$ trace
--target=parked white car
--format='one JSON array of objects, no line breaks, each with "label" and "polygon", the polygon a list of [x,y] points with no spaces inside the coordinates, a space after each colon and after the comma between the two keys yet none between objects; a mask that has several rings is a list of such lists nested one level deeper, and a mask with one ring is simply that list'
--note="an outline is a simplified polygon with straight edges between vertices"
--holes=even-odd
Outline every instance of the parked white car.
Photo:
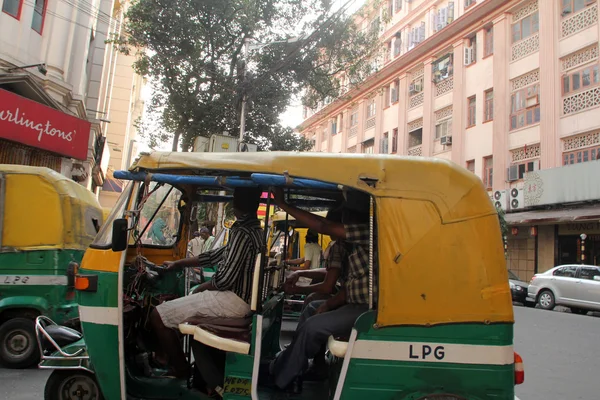
[{"label": "parked white car", "polygon": [[585,314],[591,310],[600,311],[600,267],[589,265],[577,265],[574,264],[557,266],[545,272],[534,275],[528,287],[528,300],[536,302],[541,309],[551,310],[557,305],[569,307],[573,313],[580,314]]}]

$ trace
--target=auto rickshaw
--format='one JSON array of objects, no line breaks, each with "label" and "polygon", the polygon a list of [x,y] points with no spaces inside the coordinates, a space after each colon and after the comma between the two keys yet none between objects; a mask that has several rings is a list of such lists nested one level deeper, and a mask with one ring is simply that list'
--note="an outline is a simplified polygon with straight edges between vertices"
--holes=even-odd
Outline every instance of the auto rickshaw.
[{"label": "auto rickshaw", "polygon": [[[181,280],[172,276],[182,273],[160,271],[163,261],[185,257],[191,214],[200,189],[227,190],[242,186],[285,188],[290,204],[300,197],[335,203],[348,192],[359,191],[370,195],[369,310],[359,317],[347,338],[328,338],[330,377],[327,384],[305,384],[303,392],[290,398],[301,399],[514,400],[514,385],[523,382],[522,363],[513,348],[513,311],[497,213],[478,177],[450,162],[438,159],[371,155],[267,152],[263,153],[143,153],[128,171],[114,172],[121,179],[132,181],[124,190],[109,219],[87,251],[74,280],[80,295],[80,316],[85,342],[78,334],[66,339],[62,328],[40,318],[38,332],[42,348],[49,342],[55,350],[45,350],[41,367],[61,366],[47,380],[46,399],[208,399],[207,395],[195,388],[193,357],[189,354],[190,380],[148,376],[136,362],[136,356],[152,347],[152,335],[145,330],[146,315],[163,299],[182,295]],[[246,319],[225,319],[221,325],[180,324],[182,343],[197,341],[226,353],[223,399],[272,399],[273,391],[258,384],[260,364],[278,353],[284,295],[279,291],[281,280],[272,279],[278,269],[268,266],[267,248],[255,263],[250,316]],[[163,246],[144,243],[140,215],[155,215],[162,211],[174,233],[172,240]],[[238,338],[224,333],[231,325],[245,331]]]},{"label": "auto rickshaw", "polygon": [[36,364],[40,358],[34,329],[36,316],[45,315],[62,324],[69,322],[71,326],[77,326],[77,307],[74,288],[74,270],[68,266],[70,262],[80,262],[84,252],[95,236],[103,220],[102,209],[93,194],[77,183],[47,168],[13,165],[0,165],[0,364],[12,368],[25,368]]}]

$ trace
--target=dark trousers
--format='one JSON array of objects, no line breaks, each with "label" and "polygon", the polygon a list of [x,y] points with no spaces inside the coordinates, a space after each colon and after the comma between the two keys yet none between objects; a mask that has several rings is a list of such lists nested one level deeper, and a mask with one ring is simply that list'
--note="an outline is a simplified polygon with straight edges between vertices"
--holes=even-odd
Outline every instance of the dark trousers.
[{"label": "dark trousers", "polygon": [[327,342],[329,336],[347,335],[352,329],[357,318],[369,309],[367,305],[348,304],[332,311],[315,315],[316,310],[324,300],[311,302],[305,309],[300,318],[295,336],[288,348],[279,354],[274,363],[272,371],[274,372],[276,385],[281,388],[287,387],[294,379],[305,371],[308,366],[309,359],[313,358]]},{"label": "dark trousers", "polygon": [[196,367],[202,378],[206,384],[207,388],[214,390],[218,387],[223,387],[224,383],[225,361],[226,355],[224,351],[216,349],[192,339],[192,349]]}]

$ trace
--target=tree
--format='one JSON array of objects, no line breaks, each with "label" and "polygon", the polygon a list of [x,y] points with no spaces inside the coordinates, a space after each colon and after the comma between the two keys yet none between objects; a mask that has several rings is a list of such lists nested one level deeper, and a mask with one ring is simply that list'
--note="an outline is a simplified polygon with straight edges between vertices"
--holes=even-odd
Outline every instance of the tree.
[{"label": "tree", "polygon": [[[279,117],[294,96],[304,92],[304,103],[310,106],[325,98],[335,98],[348,87],[342,87],[338,78],[344,71],[350,84],[359,84],[371,71],[371,58],[377,55],[378,23],[367,29],[359,29],[356,16],[346,16],[343,11],[331,13],[329,0],[180,0],[175,7],[171,0],[135,0],[127,12],[123,35],[110,40],[125,54],[138,49],[135,71],[152,79],[155,92],[149,106],[149,116],[157,121],[158,125],[143,127],[142,132],[152,142],[160,142],[167,138],[172,139],[174,152],[180,146],[185,151],[190,149],[196,136],[225,132],[238,133],[242,97],[247,96],[246,140],[259,144],[263,149],[300,150],[311,148],[308,142],[280,124]],[[262,43],[278,42],[251,52],[244,61],[243,51],[246,40]],[[291,42],[285,40],[296,35],[302,39]],[[245,62],[250,73],[244,74]]]}]

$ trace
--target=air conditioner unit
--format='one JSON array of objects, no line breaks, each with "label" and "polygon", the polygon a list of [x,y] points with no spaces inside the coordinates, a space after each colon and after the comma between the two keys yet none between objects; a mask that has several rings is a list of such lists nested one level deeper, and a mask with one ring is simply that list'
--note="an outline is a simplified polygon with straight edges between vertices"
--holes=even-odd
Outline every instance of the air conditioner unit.
[{"label": "air conditioner unit", "polygon": [[441,145],[448,146],[452,144],[452,136],[442,136],[440,139],[440,141]]},{"label": "air conditioner unit", "polygon": [[510,189],[509,208],[511,210],[520,210],[524,208],[525,207],[523,190],[522,190],[515,188]]},{"label": "air conditioner unit", "polygon": [[518,180],[519,178],[519,165],[511,165],[507,170],[507,177],[509,182],[513,182]]},{"label": "air conditioner unit", "polygon": [[497,209],[501,209],[505,212],[508,208],[508,196],[506,191],[504,190],[494,191],[492,200],[494,204],[494,205]]}]

